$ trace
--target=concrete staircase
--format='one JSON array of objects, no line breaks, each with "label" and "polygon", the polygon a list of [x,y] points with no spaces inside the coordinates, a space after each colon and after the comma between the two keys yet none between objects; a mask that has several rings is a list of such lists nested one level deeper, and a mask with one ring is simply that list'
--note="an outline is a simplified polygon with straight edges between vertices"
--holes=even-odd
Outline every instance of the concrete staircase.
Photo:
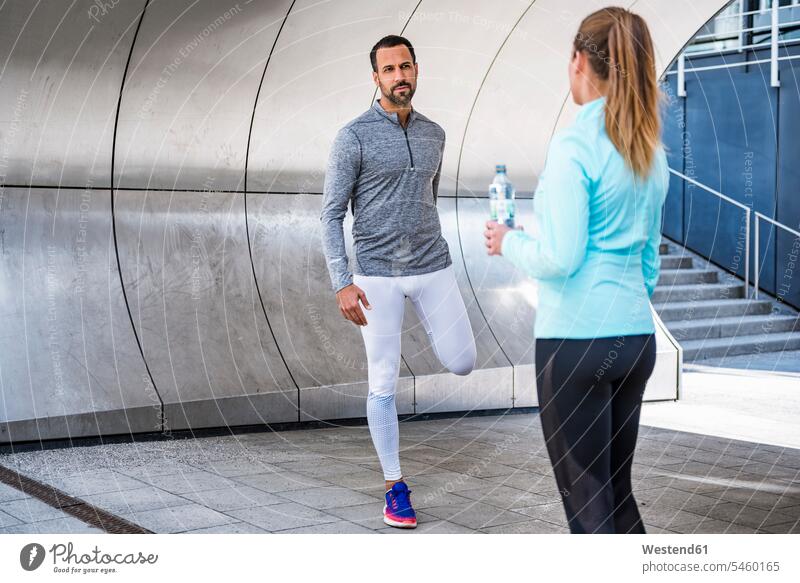
[{"label": "concrete staircase", "polygon": [[797,313],[763,295],[759,300],[747,299],[743,282],[665,238],[660,247],[662,261],[660,278],[651,300],[662,320],[684,350],[684,361],[688,362],[719,357],[800,349],[800,320]]}]

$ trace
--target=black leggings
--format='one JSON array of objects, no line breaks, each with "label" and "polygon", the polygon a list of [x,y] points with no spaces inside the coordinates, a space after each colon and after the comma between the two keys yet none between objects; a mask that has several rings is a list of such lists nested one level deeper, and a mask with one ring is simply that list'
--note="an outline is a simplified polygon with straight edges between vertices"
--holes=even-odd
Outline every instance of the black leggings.
[{"label": "black leggings", "polygon": [[631,488],[631,469],[638,431],[641,404],[646,383],[655,366],[655,336],[650,334],[584,340],[566,339],[536,339],[535,356],[540,417],[547,448],[572,533],[645,533],[644,527]]}]

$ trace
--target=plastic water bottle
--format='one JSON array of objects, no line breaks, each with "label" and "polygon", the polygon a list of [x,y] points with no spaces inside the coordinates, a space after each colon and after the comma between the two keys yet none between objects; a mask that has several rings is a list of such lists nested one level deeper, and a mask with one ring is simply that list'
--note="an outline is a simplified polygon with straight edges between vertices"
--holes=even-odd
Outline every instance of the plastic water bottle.
[{"label": "plastic water bottle", "polygon": [[512,184],[508,179],[505,165],[496,165],[496,174],[492,183],[489,187],[490,209],[491,220],[503,223],[511,228],[515,228],[515,190]]}]

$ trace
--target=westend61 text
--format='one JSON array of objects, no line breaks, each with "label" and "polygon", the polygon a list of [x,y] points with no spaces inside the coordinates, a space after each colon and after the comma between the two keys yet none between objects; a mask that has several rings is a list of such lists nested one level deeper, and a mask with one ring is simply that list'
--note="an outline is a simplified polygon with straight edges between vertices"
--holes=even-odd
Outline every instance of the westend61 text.
[{"label": "westend61 text", "polygon": [[642,545],[643,554],[708,554],[708,550],[707,545],[698,545],[679,546],[669,545],[664,546],[646,545]]}]

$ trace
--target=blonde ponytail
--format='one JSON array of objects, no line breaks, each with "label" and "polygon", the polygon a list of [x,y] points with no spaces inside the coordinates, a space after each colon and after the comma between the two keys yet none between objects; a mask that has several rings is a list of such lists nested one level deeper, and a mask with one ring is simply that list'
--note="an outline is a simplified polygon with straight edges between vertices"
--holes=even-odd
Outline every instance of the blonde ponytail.
[{"label": "blonde ponytail", "polygon": [[608,82],[605,115],[606,131],[610,139],[635,174],[640,177],[645,177],[650,173],[656,149],[660,143],[661,126],[659,112],[660,94],[656,77],[653,43],[647,26],[641,17],[623,8],[609,7],[594,12],[582,21],[574,42],[574,49],[584,51],[593,70],[599,78]]}]

